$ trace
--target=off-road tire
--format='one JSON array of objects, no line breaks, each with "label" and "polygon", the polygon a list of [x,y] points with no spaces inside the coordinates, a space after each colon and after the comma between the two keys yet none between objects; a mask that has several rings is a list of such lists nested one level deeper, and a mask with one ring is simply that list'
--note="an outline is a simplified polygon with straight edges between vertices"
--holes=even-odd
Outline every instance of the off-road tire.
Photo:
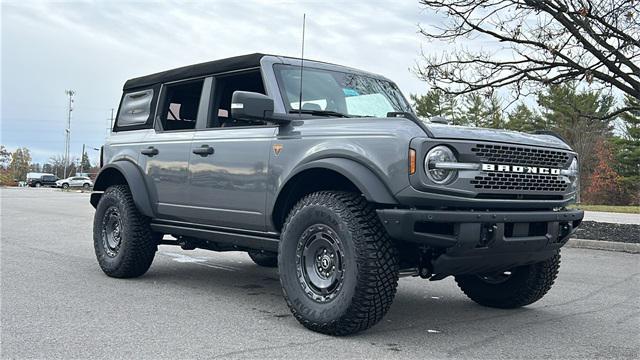
[{"label": "off-road tire", "polygon": [[248,254],[254,263],[260,266],[265,267],[271,267],[269,268],[277,267],[278,261],[277,254],[269,252],[264,252],[256,250],[254,251],[249,251]]},{"label": "off-road tire", "polygon": [[[382,225],[373,207],[361,195],[345,192],[323,191],[310,194],[299,201],[290,212],[283,227],[278,256],[279,273],[285,299],[295,318],[304,326],[314,331],[332,335],[346,335],[367,329],[380,321],[389,309],[396,292],[399,268],[397,251]],[[343,268],[341,286],[332,299],[325,302],[314,300],[303,288],[296,258],[297,253],[300,249],[304,233],[314,228],[322,228],[333,232],[338,238],[343,247]]]},{"label": "off-road tire", "polygon": [[[155,256],[160,235],[152,232],[149,218],[141,214],[135,206],[130,190],[127,185],[115,185],[106,189],[97,206],[94,218],[93,232],[94,248],[99,265],[107,276],[119,278],[131,278],[141,276],[148,270]],[[121,241],[118,249],[114,255],[110,255],[103,239],[103,232],[105,215],[108,211],[115,211],[119,213],[121,231],[119,231]]]},{"label": "off-road tire", "polygon": [[483,306],[506,309],[517,308],[531,304],[541,299],[551,288],[557,276],[560,264],[560,252],[550,259],[537,263],[518,267],[511,270],[511,275],[503,282],[495,284],[489,283],[484,280],[478,275],[460,275],[455,277],[457,283],[460,288],[470,299]]}]

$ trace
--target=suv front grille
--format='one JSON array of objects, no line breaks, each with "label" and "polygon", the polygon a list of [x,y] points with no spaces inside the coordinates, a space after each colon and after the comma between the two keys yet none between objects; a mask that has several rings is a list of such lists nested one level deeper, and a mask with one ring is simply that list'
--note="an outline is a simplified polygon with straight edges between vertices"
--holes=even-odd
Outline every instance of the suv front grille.
[{"label": "suv front grille", "polygon": [[471,150],[480,160],[484,162],[509,164],[539,166],[543,166],[559,168],[563,168],[567,166],[571,157],[566,152],[543,149],[503,145],[481,144],[476,144]]},{"label": "suv front grille", "polygon": [[527,174],[511,173],[500,173],[490,172],[483,176],[477,176],[469,182],[477,189],[494,190],[531,191],[558,192],[563,192],[567,190],[568,184],[564,181],[562,177],[554,175]]}]

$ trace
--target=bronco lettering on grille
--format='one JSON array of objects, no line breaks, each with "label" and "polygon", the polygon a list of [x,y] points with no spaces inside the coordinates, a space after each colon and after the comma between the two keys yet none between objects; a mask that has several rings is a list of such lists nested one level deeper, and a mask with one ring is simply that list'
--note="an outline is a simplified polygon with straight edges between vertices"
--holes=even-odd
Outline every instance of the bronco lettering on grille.
[{"label": "bronco lettering on grille", "polygon": [[543,174],[560,175],[560,169],[556,168],[541,167],[527,166],[509,165],[503,164],[486,164],[482,163],[482,171],[508,172],[520,173],[539,174]]}]

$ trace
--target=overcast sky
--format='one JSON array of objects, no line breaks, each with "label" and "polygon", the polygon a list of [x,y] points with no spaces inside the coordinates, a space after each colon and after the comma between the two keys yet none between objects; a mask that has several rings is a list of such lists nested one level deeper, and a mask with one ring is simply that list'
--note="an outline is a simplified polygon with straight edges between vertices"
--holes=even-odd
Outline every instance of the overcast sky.
[{"label": "overcast sky", "polygon": [[[418,24],[433,25],[438,22],[436,15],[420,9],[417,0],[344,2],[333,1],[299,2],[247,1],[167,2],[111,1],[54,3],[24,1],[2,1],[1,17],[2,103],[1,117],[2,143],[12,150],[19,146],[27,146],[31,151],[35,162],[46,162],[50,156],[63,153],[67,102],[65,88],[77,91],[72,123],[72,154],[79,157],[83,143],[90,147],[100,147],[106,135],[111,108],[117,108],[123,83],[130,78],[185,65],[254,52],[299,56],[300,49],[302,14],[307,13],[306,58],[337,63],[381,74],[395,80],[407,97],[411,93],[425,93],[429,88],[409,71],[419,56],[421,46],[430,51],[438,51],[438,47],[425,43],[417,33]],[[89,152],[93,162],[97,157],[96,152]]]}]

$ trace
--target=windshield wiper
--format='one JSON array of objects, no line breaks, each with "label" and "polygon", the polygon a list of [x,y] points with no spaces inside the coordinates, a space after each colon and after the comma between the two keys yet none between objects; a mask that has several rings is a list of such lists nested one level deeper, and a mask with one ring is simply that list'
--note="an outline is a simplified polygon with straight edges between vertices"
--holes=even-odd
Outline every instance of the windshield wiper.
[{"label": "windshield wiper", "polygon": [[341,117],[347,118],[352,117],[346,114],[338,112],[326,110],[314,110],[304,109],[300,110],[296,109],[293,109],[288,112],[291,114],[297,114],[297,113],[314,115],[323,116],[328,116]]}]

